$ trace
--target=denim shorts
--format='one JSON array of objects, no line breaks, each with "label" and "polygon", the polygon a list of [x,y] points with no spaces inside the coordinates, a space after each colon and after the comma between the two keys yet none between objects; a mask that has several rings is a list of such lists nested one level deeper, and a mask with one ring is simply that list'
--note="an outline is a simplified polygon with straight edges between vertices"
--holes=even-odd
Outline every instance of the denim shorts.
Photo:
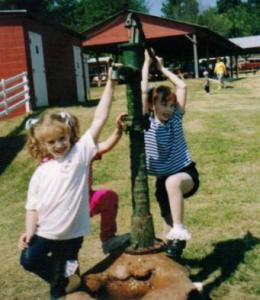
[{"label": "denim shorts", "polygon": [[[173,174],[167,176],[157,177],[156,182],[156,190],[155,195],[160,207],[162,217],[169,215],[170,211],[170,206],[167,192],[165,182],[169,176],[174,175],[174,174]],[[187,193],[183,195],[185,199],[186,198],[190,197],[198,190],[200,181],[199,180],[199,174],[196,168],[196,164],[197,163],[193,162],[192,163],[182,169],[176,173],[174,173],[177,174],[183,172],[184,172],[191,176],[192,180],[193,180],[194,184],[193,188]]]}]

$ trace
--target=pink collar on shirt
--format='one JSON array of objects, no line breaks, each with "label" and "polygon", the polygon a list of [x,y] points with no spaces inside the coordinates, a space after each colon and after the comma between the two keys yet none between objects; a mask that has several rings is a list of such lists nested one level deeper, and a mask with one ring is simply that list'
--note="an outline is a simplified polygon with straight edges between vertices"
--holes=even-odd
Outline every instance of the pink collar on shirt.
[{"label": "pink collar on shirt", "polygon": [[49,155],[45,157],[41,160],[41,163],[45,163],[48,162],[48,161],[53,159],[54,158],[50,155]]}]

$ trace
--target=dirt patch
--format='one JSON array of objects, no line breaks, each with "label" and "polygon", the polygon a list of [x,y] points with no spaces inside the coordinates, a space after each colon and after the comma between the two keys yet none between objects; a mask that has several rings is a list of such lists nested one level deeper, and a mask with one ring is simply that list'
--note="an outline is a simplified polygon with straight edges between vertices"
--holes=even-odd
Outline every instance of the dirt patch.
[{"label": "dirt patch", "polygon": [[170,300],[200,299],[200,295],[190,280],[186,268],[170,259],[163,253],[139,255],[134,255],[123,253],[108,268],[101,272],[94,273],[90,273],[84,276],[84,281],[87,288],[97,299],[130,300],[153,300],[157,299]]}]

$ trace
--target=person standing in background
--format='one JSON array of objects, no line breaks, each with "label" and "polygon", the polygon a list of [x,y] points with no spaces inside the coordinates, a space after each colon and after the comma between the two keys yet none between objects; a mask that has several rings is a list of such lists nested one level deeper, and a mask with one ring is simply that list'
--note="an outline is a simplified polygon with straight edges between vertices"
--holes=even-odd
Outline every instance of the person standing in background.
[{"label": "person standing in background", "polygon": [[217,59],[216,65],[215,63],[214,73],[216,74],[219,84],[218,90],[219,89],[224,88],[224,76],[226,73],[226,67],[224,63],[219,56]]}]

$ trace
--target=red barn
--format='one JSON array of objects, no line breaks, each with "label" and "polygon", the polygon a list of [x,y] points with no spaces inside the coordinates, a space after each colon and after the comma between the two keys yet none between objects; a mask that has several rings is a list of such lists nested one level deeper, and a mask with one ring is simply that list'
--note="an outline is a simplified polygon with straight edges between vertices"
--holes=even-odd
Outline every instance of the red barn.
[{"label": "red barn", "polygon": [[[30,14],[23,9],[18,11],[0,11],[0,79],[5,79],[26,71],[28,74],[30,85],[31,106],[35,108],[47,106],[59,106],[73,104],[80,102],[85,102],[85,83],[82,59],[82,49],[81,47],[82,39],[81,35],[62,26],[52,24],[48,21],[44,21]],[[24,112],[24,108],[22,108],[15,114]]]}]

